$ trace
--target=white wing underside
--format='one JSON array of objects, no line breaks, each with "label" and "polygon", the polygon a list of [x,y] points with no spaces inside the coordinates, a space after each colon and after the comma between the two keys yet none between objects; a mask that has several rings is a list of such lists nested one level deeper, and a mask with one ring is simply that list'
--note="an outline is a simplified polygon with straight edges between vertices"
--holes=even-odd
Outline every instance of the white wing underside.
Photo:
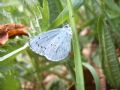
[{"label": "white wing underside", "polygon": [[62,29],[64,28],[60,28],[56,29],[49,31],[45,33],[40,34],[42,35],[37,36],[31,40],[30,40],[29,44],[31,49],[38,54],[41,55],[45,56],[48,60],[55,61],[57,61],[65,59],[68,55],[71,49],[71,35],[65,30]]},{"label": "white wing underside", "polygon": [[48,50],[45,50],[45,55],[43,56],[45,56],[50,60],[57,61],[65,59],[68,55],[71,49],[71,36],[69,35],[68,37],[68,34],[64,32],[60,32],[63,34],[58,34],[52,41],[51,39],[51,43],[50,41],[46,48],[48,48]]},{"label": "white wing underside", "polygon": [[[58,35],[59,31],[58,32],[55,28],[54,30],[49,31],[41,34],[35,37],[29,41],[30,48],[35,52],[41,55],[44,55],[42,54],[43,48],[41,48],[45,46],[45,43],[47,46],[46,42],[47,43],[53,38],[57,35]],[[58,28],[58,30],[59,30],[59,29]]]}]

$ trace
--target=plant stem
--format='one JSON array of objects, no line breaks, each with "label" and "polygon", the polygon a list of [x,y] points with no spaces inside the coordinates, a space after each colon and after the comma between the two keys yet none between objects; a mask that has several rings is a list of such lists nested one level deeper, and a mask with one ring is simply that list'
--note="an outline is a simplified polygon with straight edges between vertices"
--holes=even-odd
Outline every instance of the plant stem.
[{"label": "plant stem", "polygon": [[38,89],[43,90],[45,90],[45,88],[42,82],[43,79],[41,73],[39,73],[40,69],[38,68],[40,68],[38,64],[40,63],[38,63],[39,57],[37,57],[28,50],[27,49],[27,53],[30,58],[33,68],[35,71],[35,75],[37,82],[38,86],[37,84],[38,88]]},{"label": "plant stem", "polygon": [[28,47],[28,43],[25,44],[25,45],[20,48],[17,49],[12,52],[5,55],[1,57],[0,56],[0,61],[4,61],[5,60],[18,53],[20,53],[20,52]]},{"label": "plant stem", "polygon": [[75,27],[74,15],[73,12],[71,0],[67,0],[68,7],[69,11],[69,18],[72,29],[73,37],[72,41],[74,53],[74,59],[75,67],[76,81],[76,89],[79,90],[85,90],[84,83],[83,69],[82,64],[81,58],[80,47],[78,38],[77,31]]}]

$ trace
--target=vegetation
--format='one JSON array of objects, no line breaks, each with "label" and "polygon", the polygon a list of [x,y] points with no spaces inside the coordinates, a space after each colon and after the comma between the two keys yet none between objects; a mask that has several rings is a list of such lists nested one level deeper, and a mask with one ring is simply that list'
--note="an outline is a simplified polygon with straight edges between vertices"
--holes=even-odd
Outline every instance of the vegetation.
[{"label": "vegetation", "polygon": [[[73,88],[76,87],[75,90],[102,90],[119,89],[120,87],[120,69],[119,58],[120,50],[119,52],[120,44],[120,27],[119,29],[120,21],[120,0],[1,0],[0,5],[0,48],[0,90],[74,90]],[[30,39],[39,34],[55,28],[61,27],[66,24],[70,24],[72,31],[73,36],[72,39],[72,50],[70,54],[66,59],[58,62],[52,62],[47,60],[46,58],[34,53],[29,47],[28,42]]]}]

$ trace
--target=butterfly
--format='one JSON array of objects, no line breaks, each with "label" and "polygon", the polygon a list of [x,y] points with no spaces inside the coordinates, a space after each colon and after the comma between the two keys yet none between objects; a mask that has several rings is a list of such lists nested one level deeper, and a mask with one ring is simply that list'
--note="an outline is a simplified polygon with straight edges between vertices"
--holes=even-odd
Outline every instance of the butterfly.
[{"label": "butterfly", "polygon": [[45,56],[48,60],[53,61],[57,61],[64,60],[69,54],[71,50],[71,44],[72,34],[71,27],[68,25],[63,26],[62,28],[58,28],[50,30],[46,32],[41,33],[40,35],[36,36],[32,39],[29,41],[29,45],[32,50],[36,53],[40,55]]}]

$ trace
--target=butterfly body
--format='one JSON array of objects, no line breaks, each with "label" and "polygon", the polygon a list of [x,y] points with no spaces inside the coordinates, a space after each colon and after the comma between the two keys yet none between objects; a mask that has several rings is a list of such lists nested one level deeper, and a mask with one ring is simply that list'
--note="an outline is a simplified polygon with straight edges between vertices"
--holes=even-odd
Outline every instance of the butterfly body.
[{"label": "butterfly body", "polygon": [[68,56],[70,51],[71,51],[71,42],[72,34],[71,29],[68,25],[66,26],[65,26],[61,28],[54,29],[47,32],[41,34],[37,36],[31,40],[30,40],[29,44],[31,49],[38,54],[46,57],[48,60],[53,61],[59,61],[64,59]]}]

